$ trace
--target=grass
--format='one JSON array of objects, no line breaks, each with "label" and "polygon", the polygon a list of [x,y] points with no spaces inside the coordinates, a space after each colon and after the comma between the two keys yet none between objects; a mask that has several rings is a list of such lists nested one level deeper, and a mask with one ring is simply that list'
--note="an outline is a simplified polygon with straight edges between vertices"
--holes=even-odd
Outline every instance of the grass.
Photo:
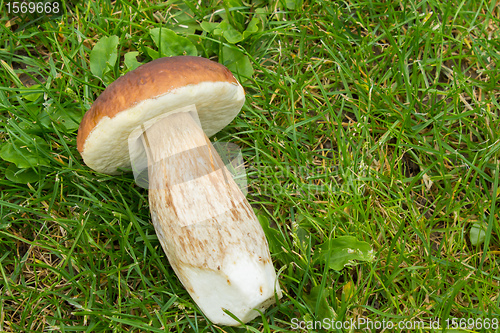
[{"label": "grass", "polygon": [[[7,1],[0,1],[4,15],[0,22],[0,111],[2,150],[0,188],[0,332],[123,332],[288,332],[321,320],[407,323],[425,326],[387,329],[392,332],[437,332],[433,320],[445,325],[475,324],[459,332],[499,332],[498,326],[484,327],[500,320],[500,229],[498,212],[500,140],[499,112],[500,11],[495,2],[477,1],[446,2],[438,0],[385,2],[367,0],[329,1],[215,1],[199,2],[118,0],[65,4],[62,16],[21,19],[5,12]],[[248,199],[262,221],[268,222],[267,234],[284,297],[261,317],[240,328],[219,327],[207,321],[172,272],[150,222],[147,191],[135,185],[132,175],[110,176],[96,173],[84,165],[76,149],[76,132],[81,117],[107,84],[125,72],[124,54],[138,50],[141,62],[151,61],[147,48],[157,50],[148,32],[162,25],[191,40],[200,56],[209,57],[238,70],[248,97],[242,113],[214,139],[237,143],[243,150],[249,181]],[[315,259],[321,245],[334,238],[349,235],[369,243],[376,255],[372,262],[352,264],[339,271],[330,270],[327,263]],[[119,36],[118,60],[103,80],[91,73],[89,55],[97,40],[109,35]],[[227,20],[241,33],[256,16],[259,29],[232,46],[224,37],[200,29],[200,23]],[[483,229],[484,242],[473,246],[469,232],[475,223]],[[247,58],[254,71],[250,78],[244,78],[250,67],[233,63]],[[321,331],[318,326],[304,330]]]}]

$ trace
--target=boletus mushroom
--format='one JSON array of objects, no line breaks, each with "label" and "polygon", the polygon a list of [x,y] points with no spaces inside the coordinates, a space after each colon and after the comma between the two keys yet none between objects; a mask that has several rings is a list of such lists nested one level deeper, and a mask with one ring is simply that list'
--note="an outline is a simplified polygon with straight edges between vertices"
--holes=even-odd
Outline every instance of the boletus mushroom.
[{"label": "boletus mushroom", "polygon": [[[250,205],[224,165],[208,139],[232,121],[242,108],[245,98],[243,88],[228,69],[220,64],[200,57],[178,56],[157,59],[126,74],[108,86],[84,116],[80,125],[77,138],[77,147],[87,166],[101,173],[116,174],[132,167],[134,163],[147,165],[150,212],[157,236],[176,275],[204,314],[214,323],[224,325],[240,324],[223,310],[227,310],[244,323],[256,317],[282,295],[270,256],[268,244],[263,230]],[[145,161],[131,161],[129,150],[130,134],[139,129],[140,133],[136,141],[142,144],[145,154],[133,154],[144,157]]]}]

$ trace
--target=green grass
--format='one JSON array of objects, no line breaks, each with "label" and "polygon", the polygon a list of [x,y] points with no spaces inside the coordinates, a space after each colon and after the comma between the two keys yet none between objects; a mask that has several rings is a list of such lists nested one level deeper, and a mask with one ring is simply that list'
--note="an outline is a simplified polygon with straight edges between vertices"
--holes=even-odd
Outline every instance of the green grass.
[{"label": "green grass", "polygon": [[[23,21],[6,12],[6,1],[0,1],[3,13],[0,25],[0,111],[2,150],[11,149],[0,160],[0,253],[0,331],[13,332],[166,332],[289,332],[298,320],[306,324],[315,320],[355,321],[425,323],[425,328],[387,330],[397,332],[430,332],[429,322],[460,318],[482,323],[500,319],[500,226],[499,221],[500,97],[500,12],[494,1],[340,1],[202,1],[198,4],[156,1],[119,0],[78,3],[65,7],[62,16]],[[206,320],[171,270],[150,222],[147,191],[135,185],[132,175],[110,176],[99,174],[85,166],[76,148],[76,133],[80,119],[106,85],[125,72],[124,54],[138,50],[141,63],[151,61],[147,48],[158,50],[148,32],[163,25],[192,40],[200,56],[212,58],[238,70],[248,98],[241,114],[215,138],[241,146],[248,171],[249,192],[247,197],[262,221],[268,221],[267,236],[284,297],[261,317],[241,328],[217,327]],[[350,235],[369,243],[377,254],[373,262],[352,264],[337,272],[316,258],[320,245],[333,238]],[[114,35],[119,37],[118,60],[102,80],[90,71],[90,52],[99,39]],[[200,22],[218,22],[224,17],[241,33],[256,16],[259,29],[232,46],[224,37],[201,30]],[[472,245],[469,233],[475,222],[484,227],[484,243]],[[254,74],[245,80],[249,67],[233,63],[237,59],[249,59]],[[478,327],[460,332],[492,332]]]}]

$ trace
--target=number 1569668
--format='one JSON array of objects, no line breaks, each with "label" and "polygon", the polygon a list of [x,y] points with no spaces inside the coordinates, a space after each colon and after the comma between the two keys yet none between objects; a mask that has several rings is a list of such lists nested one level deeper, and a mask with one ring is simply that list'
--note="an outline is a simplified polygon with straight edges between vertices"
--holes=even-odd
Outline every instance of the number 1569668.
[{"label": "number 1569668", "polygon": [[28,14],[26,13],[35,14],[39,14],[43,15],[52,14],[59,14],[61,10],[60,3],[56,1],[52,2],[34,2],[28,1],[26,2],[6,2],[4,5],[7,13],[12,14]]}]

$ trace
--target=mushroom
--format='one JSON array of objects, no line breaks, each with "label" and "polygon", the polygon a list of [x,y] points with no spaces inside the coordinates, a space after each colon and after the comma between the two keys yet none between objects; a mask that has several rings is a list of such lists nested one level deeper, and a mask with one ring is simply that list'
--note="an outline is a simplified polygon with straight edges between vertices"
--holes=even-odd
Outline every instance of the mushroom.
[{"label": "mushroom", "polygon": [[[113,174],[142,165],[147,166],[151,217],[159,240],[176,275],[203,313],[214,323],[224,325],[240,324],[224,311],[228,310],[243,323],[253,319],[282,296],[263,230],[251,207],[211,144],[207,136],[212,136],[233,120],[244,104],[244,90],[228,69],[221,64],[199,57],[179,56],[158,59],[125,74],[107,87],[84,116],[78,131],[77,146],[87,166],[101,173]],[[143,149],[137,153],[137,144]]]}]

